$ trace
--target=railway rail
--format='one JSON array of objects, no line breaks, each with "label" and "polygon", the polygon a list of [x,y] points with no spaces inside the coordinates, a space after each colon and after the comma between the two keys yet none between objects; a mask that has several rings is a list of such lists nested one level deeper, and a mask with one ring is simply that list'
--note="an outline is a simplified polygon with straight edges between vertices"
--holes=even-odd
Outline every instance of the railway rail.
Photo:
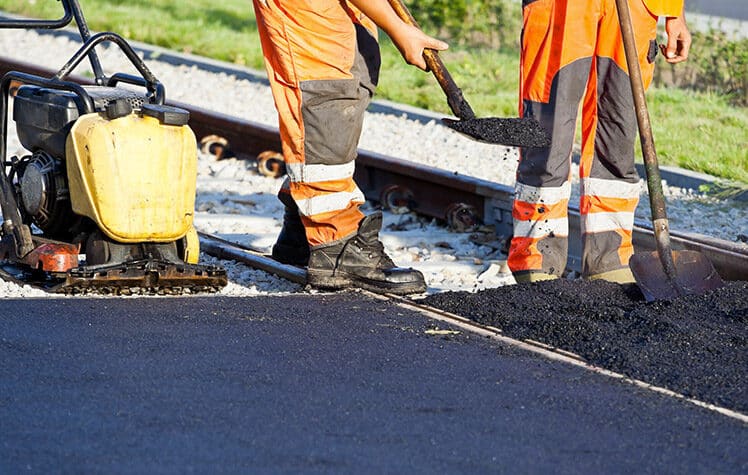
[{"label": "railway rail", "polygon": [[[359,149],[355,178],[367,199],[376,201],[389,208],[404,208],[426,216],[446,221],[454,229],[463,230],[476,222],[494,227],[497,236],[512,236],[511,212],[513,189],[508,186],[472,177],[455,174],[451,172]],[[190,111],[190,125],[201,142],[216,155],[231,153],[239,158],[255,160],[261,155],[258,168],[266,174],[277,173],[279,165],[268,152],[280,150],[279,132],[276,128],[182,103],[166,101]],[[709,259],[722,277],[727,280],[745,280],[748,276],[748,248],[722,239],[671,230],[672,248],[698,251]],[[0,57],[0,76],[9,71],[20,71],[43,76],[53,76],[57,71],[18,61]],[[634,230],[634,245],[639,252],[655,250],[654,234],[649,223],[637,219]],[[570,240],[568,270],[579,272],[581,263],[581,249],[578,240]],[[578,209],[572,206],[569,213],[571,234],[579,233],[580,214]],[[84,84],[91,84],[91,79],[71,75],[71,80]],[[283,269],[275,269],[274,273],[282,276]]]}]

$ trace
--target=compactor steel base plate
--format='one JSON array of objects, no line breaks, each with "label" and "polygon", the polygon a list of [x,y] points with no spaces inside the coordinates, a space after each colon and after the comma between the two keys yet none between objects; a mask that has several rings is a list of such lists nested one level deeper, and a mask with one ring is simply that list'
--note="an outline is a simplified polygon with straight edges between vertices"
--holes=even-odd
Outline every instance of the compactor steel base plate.
[{"label": "compactor steel base plate", "polygon": [[7,261],[0,270],[0,278],[22,285],[31,285],[51,293],[74,294],[135,295],[177,295],[204,292],[217,292],[227,284],[228,280],[225,269],[219,266],[179,263],[162,260],[145,259],[114,265],[78,267],[62,274],[50,274],[23,268]]}]

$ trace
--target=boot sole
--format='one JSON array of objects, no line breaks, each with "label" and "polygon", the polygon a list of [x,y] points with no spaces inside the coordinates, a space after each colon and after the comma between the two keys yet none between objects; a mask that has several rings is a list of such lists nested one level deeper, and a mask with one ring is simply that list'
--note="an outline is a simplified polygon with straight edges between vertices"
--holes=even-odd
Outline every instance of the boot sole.
[{"label": "boot sole", "polygon": [[357,275],[338,272],[334,274],[328,271],[323,271],[307,270],[307,283],[313,287],[324,289],[341,290],[355,287],[364,289],[376,293],[390,293],[398,295],[404,295],[422,293],[426,291],[426,286],[425,282],[419,281],[400,283],[389,283],[367,279]]}]

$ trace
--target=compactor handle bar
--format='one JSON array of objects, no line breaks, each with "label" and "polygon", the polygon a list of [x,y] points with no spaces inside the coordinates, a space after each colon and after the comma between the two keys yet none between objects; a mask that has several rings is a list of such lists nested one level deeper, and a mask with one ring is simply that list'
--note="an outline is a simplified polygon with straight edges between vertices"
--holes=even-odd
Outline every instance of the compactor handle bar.
[{"label": "compactor handle bar", "polygon": [[[78,0],[59,0],[63,6],[64,16],[56,20],[35,20],[0,18],[0,29],[6,28],[31,29],[60,29],[69,25],[74,18],[82,40],[83,46],[54,77],[53,80],[64,80],[81,61],[84,56],[88,56],[94,75],[96,85],[105,86],[113,86],[120,82],[141,86],[147,89],[152,102],[159,104],[163,104],[165,97],[163,85],[159,82],[132,48],[122,37],[114,33],[106,32],[92,36],[89,29]],[[121,73],[117,73],[108,79],[104,74],[99,58],[93,47],[104,41],[108,41],[116,43],[138,71],[142,77]]]},{"label": "compactor handle bar", "polygon": [[[78,0],[57,0],[61,1],[64,12],[64,16],[57,20],[36,20],[14,19],[0,19],[0,28],[37,29],[60,29],[66,27],[74,17],[83,42],[88,41],[91,36],[87,23],[84,17]],[[89,58],[96,79],[98,85],[103,85],[103,71],[98,57],[94,51],[90,51]]]},{"label": "compactor handle bar", "polygon": [[143,61],[124,38],[112,32],[103,32],[90,37],[65,65],[58,71],[52,79],[61,81],[67,77],[83,59],[87,55],[91,55],[95,46],[100,43],[107,41],[117,44],[121,50],[139,72],[142,77],[121,73],[117,73],[107,80],[103,75],[97,75],[96,82],[102,85],[113,86],[120,82],[141,86],[146,88],[153,102],[163,105],[165,98],[165,92],[163,86],[148,68]]},{"label": "compactor handle bar", "polygon": [[64,16],[57,20],[32,20],[24,19],[0,18],[0,28],[14,29],[60,29],[70,24],[74,16],[73,8],[70,4],[70,0],[62,0],[62,3],[64,11]]}]

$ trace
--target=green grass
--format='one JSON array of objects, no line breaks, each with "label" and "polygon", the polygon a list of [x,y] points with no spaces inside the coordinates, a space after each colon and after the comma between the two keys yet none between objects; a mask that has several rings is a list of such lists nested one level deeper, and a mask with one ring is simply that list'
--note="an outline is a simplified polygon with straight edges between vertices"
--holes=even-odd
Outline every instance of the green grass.
[{"label": "green grass", "polygon": [[[251,2],[246,0],[79,0],[92,31],[114,31],[128,38],[180,51],[209,57],[262,70],[263,62]],[[748,184],[748,108],[731,106],[724,97],[675,89],[653,89],[648,92],[648,101],[658,157],[661,164],[677,166]],[[515,52],[467,49],[454,47],[441,55],[450,72],[479,117],[508,117],[517,115],[518,58]],[[383,66],[377,97],[445,113],[449,112],[445,97],[432,75],[406,65],[384,34],[382,40]],[[4,0],[1,9],[5,11],[37,18],[59,18],[63,12],[58,0]]]},{"label": "green grass", "polygon": [[707,94],[699,94],[677,89],[659,89],[648,94],[653,132],[659,161],[664,164],[668,164],[748,183],[748,109],[731,106],[725,97]]},{"label": "green grass", "polygon": [[[197,54],[255,68],[261,68],[263,63],[252,7],[251,0],[79,0],[90,28],[94,31],[113,31],[127,38],[188,53]],[[0,10],[30,17],[52,19],[61,17],[63,12],[60,2],[56,0],[3,0]]]}]

